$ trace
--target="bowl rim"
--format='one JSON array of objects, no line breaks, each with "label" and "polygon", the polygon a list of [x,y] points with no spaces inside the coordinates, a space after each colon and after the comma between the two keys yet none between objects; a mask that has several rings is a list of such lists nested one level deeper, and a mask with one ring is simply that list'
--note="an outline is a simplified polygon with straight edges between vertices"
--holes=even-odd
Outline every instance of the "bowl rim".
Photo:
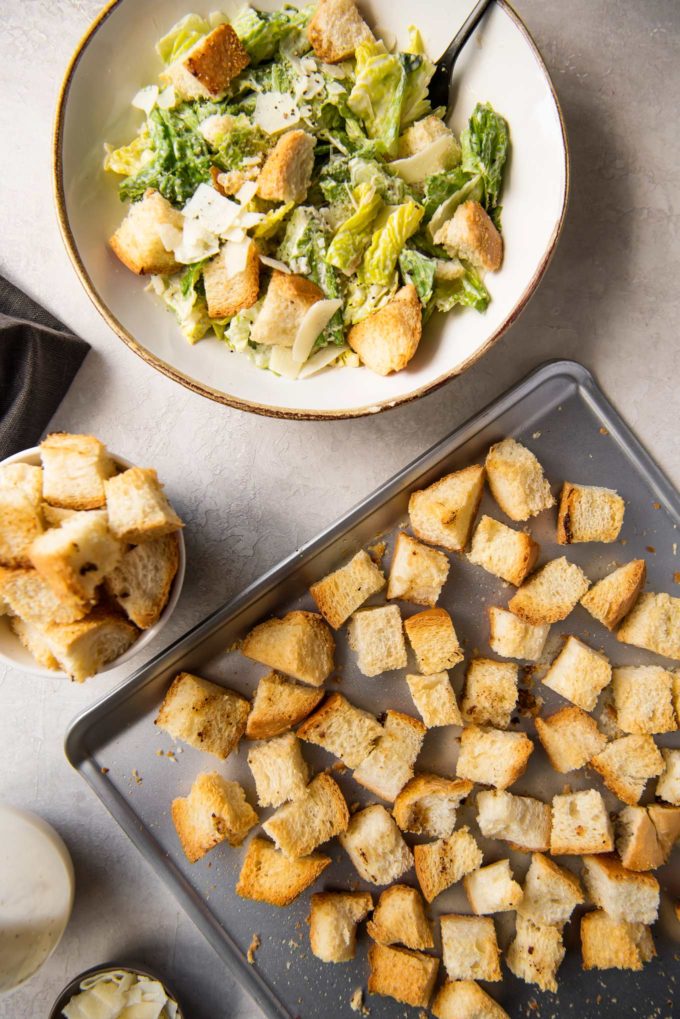
[{"label": "bowl rim", "polygon": [[536,43],[520,16],[508,0],[497,0],[498,5],[514,23],[524,37],[547,83],[558,115],[564,159],[564,188],[560,215],[536,270],[505,319],[480,348],[458,365],[409,393],[363,406],[338,410],[305,410],[258,403],[219,391],[185,374],[144,347],[122,324],[100,296],[81,258],[68,216],[63,176],[63,146],[64,124],[68,98],[78,64],[89,43],[108,18],[126,0],[109,0],[85,32],[71,57],[59,90],[52,140],[52,183],[59,228],[66,251],[86,293],[107,324],[126,345],[146,363],[189,390],[223,405],[269,417],[293,420],[343,420],[367,416],[405,405],[437,390],[479,361],[516,321],[535,292],[553,257],[565,221],[570,191],[570,152],[564,117],[553,81]]},{"label": "bowl rim", "polygon": [[[178,543],[179,559],[177,572],[174,579],[168,600],[157,622],[146,630],[140,631],[140,635],[122,655],[102,667],[90,680],[128,662],[157,636],[165,626],[174,612],[182,590],[186,571],[186,551],[182,528],[175,532]],[[60,670],[50,670],[40,667],[37,663],[32,667],[19,662],[0,649],[0,663],[30,674],[47,678],[61,678],[70,679],[66,673]],[[19,462],[30,463],[36,460],[40,463],[40,447],[36,446],[11,455],[0,462],[0,467]],[[135,466],[131,461],[109,450],[109,455],[117,466],[129,469]]]},{"label": "bowl rim", "polygon": [[180,1016],[185,1018],[186,1014],[181,1002],[175,991],[174,987],[169,984],[164,975],[147,967],[134,962],[120,963],[115,961],[109,964],[94,965],[78,974],[62,988],[55,1000],[49,1012],[49,1019],[61,1019],[63,1007],[68,1004],[67,996],[71,997],[80,989],[80,985],[83,980],[93,975],[121,971],[128,972],[148,977],[159,982],[170,998],[178,1007]]}]

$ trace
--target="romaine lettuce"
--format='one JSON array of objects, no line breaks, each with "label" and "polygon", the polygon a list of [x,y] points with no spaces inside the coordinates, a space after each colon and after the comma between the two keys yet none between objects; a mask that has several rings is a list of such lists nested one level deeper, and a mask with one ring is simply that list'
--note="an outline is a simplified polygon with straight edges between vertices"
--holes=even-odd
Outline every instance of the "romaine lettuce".
[{"label": "romaine lettuce", "polygon": [[432,216],[428,228],[430,234],[434,239],[441,226],[453,216],[458,206],[467,201],[482,201],[484,190],[481,175],[472,177],[439,206]]},{"label": "romaine lettuce", "polygon": [[447,312],[457,305],[472,307],[481,312],[485,311],[490,300],[490,296],[483,282],[475,270],[470,266],[465,266],[465,272],[457,278],[451,279],[441,277],[436,280],[431,304],[432,308],[443,312]]},{"label": "romaine lettuce", "polygon": [[423,216],[423,208],[410,199],[403,204],[391,210],[387,215],[383,223],[379,223],[374,233],[369,247],[364,257],[360,272],[362,279],[369,284],[388,285],[393,277],[398,257],[410,236],[416,232]]},{"label": "romaine lettuce", "polygon": [[436,66],[424,55],[404,53],[400,55],[406,77],[401,115],[401,129],[423,117],[431,112],[431,106],[428,96],[428,88]]},{"label": "romaine lettuce", "polygon": [[149,186],[156,189],[174,205],[183,206],[194,193],[200,183],[208,183],[213,162],[207,143],[198,130],[198,119],[191,103],[185,103],[173,110],[154,109],[147,120],[153,157],[139,172],[126,178],[120,185],[120,199],[135,201],[142,197]]},{"label": "romaine lettuce", "polygon": [[407,283],[412,283],[415,287],[422,305],[426,307],[433,295],[437,264],[436,260],[414,249],[404,248],[399,257],[399,265],[402,276]]},{"label": "romaine lettuce", "polygon": [[117,149],[108,151],[104,161],[104,169],[123,176],[137,175],[153,158],[150,136],[145,125],[139,135],[130,143]]},{"label": "romaine lettuce", "polygon": [[174,25],[170,30],[156,45],[156,51],[166,65],[171,64],[196,44],[201,38],[209,33],[212,29],[209,22],[197,14],[188,14]]},{"label": "romaine lettuce", "polygon": [[386,286],[363,283],[355,276],[350,279],[348,284],[344,314],[345,325],[352,325],[361,321],[387,304],[397,292],[399,282],[398,275],[395,271],[393,277]]},{"label": "romaine lettuce", "polygon": [[503,171],[509,146],[509,136],[507,123],[504,118],[495,112],[489,103],[484,104],[478,103],[473,112],[467,127],[461,134],[462,168],[471,174],[481,175],[484,191],[484,205],[489,212],[496,207],[502,184]]},{"label": "romaine lettuce", "polygon": [[356,204],[355,210],[339,227],[328,249],[326,261],[347,274],[352,273],[361,261],[365,250],[371,240],[375,218],[383,206],[383,200],[370,184],[361,184],[353,191],[353,199]]},{"label": "romaine lettuce", "polygon": [[365,124],[368,137],[379,143],[387,154],[396,154],[407,75],[402,61],[399,56],[388,53],[383,43],[368,39],[356,48],[356,79],[348,100],[349,107]]},{"label": "romaine lettuce", "polygon": [[232,26],[250,56],[252,64],[256,65],[273,57],[280,43],[294,30],[305,27],[311,16],[310,8],[301,9],[285,6],[279,10],[272,12],[256,11],[250,7],[244,7],[232,21]]}]

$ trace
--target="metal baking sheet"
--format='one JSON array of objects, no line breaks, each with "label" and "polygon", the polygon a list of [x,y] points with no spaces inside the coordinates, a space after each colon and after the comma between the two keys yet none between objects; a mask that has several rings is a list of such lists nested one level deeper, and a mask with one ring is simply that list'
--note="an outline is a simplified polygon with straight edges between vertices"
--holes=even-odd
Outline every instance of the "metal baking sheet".
[{"label": "metal baking sheet", "polygon": [[[356,961],[342,965],[324,965],[309,952],[306,920],[310,891],[285,911],[239,899],[233,892],[244,850],[221,845],[193,867],[184,860],[170,818],[170,800],[187,792],[199,771],[216,768],[243,783],[252,802],[256,802],[243,742],[237,756],[225,763],[187,747],[179,748],[152,724],[164,693],[178,670],[191,671],[250,695],[266,669],[227,649],[254,623],[271,614],[312,605],[307,586],[382,536],[389,546],[384,563],[389,567],[391,542],[397,527],[405,525],[408,494],[450,471],[480,460],[491,443],[512,434],[536,452],[556,490],[564,479],[616,488],[627,501],[624,527],[618,544],[573,545],[566,553],[595,581],[629,558],[644,557],[648,564],[648,589],[677,593],[680,497],[611,406],[584,367],[565,361],[544,365],[411,464],[307,546],[295,553],[129,678],[123,685],[74,721],[66,737],[68,757],[268,1017],[355,1016],[349,1001],[356,987],[366,988],[368,939],[362,929]],[[516,979],[504,966],[503,982],[484,986],[513,1016],[668,1017],[678,1014],[672,1000],[680,933],[671,905],[680,895],[678,864],[659,873],[664,892],[661,919],[655,930],[658,957],[640,973],[581,971],[577,920],[566,928],[567,955],[559,972],[559,994],[544,993]],[[505,605],[513,589],[454,554],[450,576],[439,603],[451,612],[468,656],[489,653],[485,605]],[[379,714],[390,706],[417,715],[400,672],[367,679],[358,673],[342,630],[337,639],[336,671],[326,687],[343,691],[352,702]],[[556,654],[562,633],[574,633],[607,653],[615,664],[662,662],[655,655],[619,644],[579,606],[565,622],[552,627],[545,659]],[[584,771],[556,777],[538,745],[526,774],[511,790],[547,799],[562,788],[602,787],[598,775]],[[417,768],[454,775],[458,729],[430,730]],[[363,886],[336,840],[324,849],[334,860],[314,890]],[[546,512],[533,523],[532,532],[541,544],[541,562],[565,552],[554,541],[554,512]],[[430,916],[470,909],[459,885],[435,899]],[[370,997],[366,1000],[372,1017],[415,1016],[417,1012],[386,998]],[[556,708],[560,699],[541,686],[535,670],[524,670],[521,684],[529,696],[543,696],[546,712]],[[350,804],[372,800],[350,777],[334,772]],[[332,757],[306,743],[303,751],[315,770],[330,766]],[[507,845],[480,839],[487,863],[508,855]],[[505,949],[512,935],[512,913],[496,918],[500,945]],[[529,862],[525,854],[509,853],[517,879],[522,879]],[[478,836],[473,807],[463,807],[459,818]],[[253,965],[247,964],[246,954],[254,933],[262,939]],[[481,511],[503,517],[487,493]],[[463,663],[451,675],[459,695],[464,672]],[[675,734],[658,738],[660,745],[679,745]],[[404,616],[417,612],[419,607],[402,603]],[[531,718],[523,717],[518,726],[532,730]],[[617,809],[616,798],[606,793],[609,809]],[[568,866],[577,867],[578,859],[562,858]]]}]

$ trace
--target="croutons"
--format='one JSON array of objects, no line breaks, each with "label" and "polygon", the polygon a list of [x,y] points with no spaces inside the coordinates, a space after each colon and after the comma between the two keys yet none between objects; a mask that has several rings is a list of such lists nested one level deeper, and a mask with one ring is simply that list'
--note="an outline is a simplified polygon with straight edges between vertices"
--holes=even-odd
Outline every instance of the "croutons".
[{"label": "croutons", "polygon": [[167,603],[173,581],[179,566],[179,549],[177,537],[171,534],[133,547],[123,554],[115,568],[105,576],[105,584],[107,591],[118,603],[132,622],[141,629],[147,629],[155,625]]},{"label": "croutons", "polygon": [[[446,125],[440,117],[435,114],[430,114],[411,124],[400,136],[398,147],[398,159],[403,160],[427,149],[436,141],[440,144],[439,139],[446,139],[440,158],[440,170],[447,170],[460,160],[460,147],[452,131]],[[439,171],[429,170],[429,174]]]},{"label": "croutons", "polygon": [[258,803],[261,806],[270,806],[277,807],[286,802],[298,798],[304,794],[309,778],[309,768],[303,757],[299,740],[293,733],[288,733],[252,748],[248,753],[248,764],[255,780]]},{"label": "croutons", "polygon": [[449,560],[444,554],[425,545],[400,530],[396,540],[388,582],[387,597],[391,599],[400,599],[427,606],[434,606],[438,600],[450,569]]},{"label": "croutons", "polygon": [[379,899],[371,920],[367,924],[367,932],[374,941],[384,945],[400,944],[414,950],[434,948],[434,941],[431,926],[426,914],[423,899],[417,889],[408,886],[396,884],[382,892]]},{"label": "croutons", "polygon": [[109,244],[116,256],[128,269],[139,275],[165,275],[175,273],[180,267],[173,252],[166,250],[159,234],[159,227],[168,225],[182,232],[183,224],[183,214],[177,210],[158,192],[149,189],[142,199],[131,205],[125,218],[110,239]]},{"label": "croutons", "polygon": [[383,728],[373,715],[352,705],[340,693],[334,693],[329,696],[320,709],[308,718],[298,730],[297,734],[300,739],[320,746],[338,758],[349,768],[357,768],[373,749],[383,733]]},{"label": "croutons", "polygon": [[335,642],[327,625],[321,616],[307,611],[292,611],[282,618],[272,618],[254,627],[241,642],[241,651],[245,656],[314,686],[321,686],[333,669]]},{"label": "croutons", "polygon": [[613,490],[599,487],[578,485],[566,481],[562,487],[558,509],[557,536],[558,543],[563,545],[581,542],[601,542],[610,543],[617,539],[623,522],[625,507],[623,499]]},{"label": "croutons", "polygon": [[519,914],[516,918],[516,934],[506,953],[506,960],[508,967],[513,974],[528,983],[535,984],[543,990],[557,991],[556,973],[565,955],[565,950],[560,929],[552,926],[536,925],[529,919]]},{"label": "croutons", "polygon": [[509,1019],[508,1013],[473,980],[460,980],[458,981],[447,981],[441,988],[435,998],[431,1008],[436,1019]]},{"label": "croutons", "polygon": [[39,466],[21,462],[0,465],[0,490],[7,491],[13,491],[20,490],[36,508],[39,508],[43,499],[42,484],[42,470]]},{"label": "croutons", "polygon": [[299,204],[305,200],[311,179],[314,162],[315,137],[302,130],[296,129],[283,134],[269,153],[257,181],[258,191],[260,198],[270,201]]},{"label": "croutons", "polygon": [[470,661],[467,669],[461,709],[464,721],[480,725],[489,725],[500,729],[508,727],[517,702],[518,692],[518,667],[514,664],[497,662],[489,659],[475,658]]},{"label": "croutons", "polygon": [[31,567],[29,551],[32,544],[43,532],[43,524],[39,508],[24,491],[5,488],[0,490],[0,566],[11,567]]},{"label": "croutons", "polygon": [[367,552],[362,550],[353,557],[348,564],[328,575],[309,588],[319,610],[326,620],[334,629],[338,629],[366,600],[385,586],[385,579],[381,570],[375,564]]},{"label": "croutons", "polygon": [[52,623],[69,623],[81,618],[87,611],[86,605],[75,599],[64,602],[57,597],[52,588],[35,569],[16,568],[11,570],[0,566],[0,596],[10,612],[26,622],[42,626]]},{"label": "croutons", "polygon": [[663,759],[652,737],[648,735],[628,735],[613,741],[591,760],[590,765],[600,773],[607,787],[624,802],[630,805],[637,804],[643,792],[648,779],[658,776],[663,771]]},{"label": "croutons", "polygon": [[79,513],[63,522],[60,527],[49,529],[32,542],[29,553],[33,565],[60,600],[74,607],[85,608],[96,600],[96,589],[106,575],[117,565],[122,553],[121,543],[111,535],[104,518],[100,515]]},{"label": "croutons", "polygon": [[646,562],[640,559],[632,561],[618,568],[598,582],[582,597],[581,604],[591,615],[609,630],[613,630],[630,611],[637,599],[644,584],[646,576]]},{"label": "croutons", "polygon": [[407,675],[406,679],[414,702],[427,728],[451,725],[462,725],[463,721],[456,700],[454,692],[446,672],[441,672],[430,676],[412,675]]},{"label": "croutons", "polygon": [[599,729],[594,719],[580,708],[576,706],[567,706],[545,718],[536,717],[535,723],[538,736],[553,768],[562,774],[584,767],[591,759],[605,748],[608,739]]},{"label": "croutons", "polygon": [[454,667],[464,656],[450,615],[444,608],[430,608],[406,619],[404,625],[409,641],[415,653],[419,669],[426,675],[433,675]]},{"label": "croutons", "polygon": [[664,767],[656,786],[656,793],[657,797],[673,805],[680,806],[680,749],[661,748],[661,753]]},{"label": "croutons", "polygon": [[76,682],[82,682],[95,674],[105,665],[121,656],[139,636],[139,630],[118,614],[103,606],[97,606],[88,615],[72,623],[54,623],[40,628],[40,638],[45,642],[63,670]]},{"label": "croutons", "polygon": [[525,581],[508,603],[509,609],[521,618],[534,625],[549,624],[563,620],[569,615],[589,587],[588,579],[579,567],[563,557],[550,561]]},{"label": "croutons", "polygon": [[393,802],[406,783],[413,777],[413,768],[419,753],[427,730],[423,724],[410,716],[397,711],[387,710],[383,733],[374,748],[354,772],[355,781],[383,799]]},{"label": "croutons", "polygon": [[551,821],[551,809],[550,805],[531,797],[514,795],[502,790],[493,789],[480,791],[477,796],[477,820],[481,833],[488,838],[494,838],[509,842],[516,849],[526,852],[547,851],[550,847]]},{"label": "croutons", "polygon": [[353,0],[320,0],[307,29],[307,36],[316,56],[321,60],[328,63],[335,63],[352,58],[358,45],[362,42],[372,39],[372,33],[359,13]]},{"label": "croutons", "polygon": [[41,460],[43,469],[42,488],[44,500],[51,505],[76,510],[88,510],[103,507],[106,501],[104,483],[114,472],[115,468],[103,444],[93,436],[62,433],[52,433],[46,437],[40,445]]},{"label": "croutons", "polygon": [[503,240],[493,222],[479,202],[467,201],[459,205],[452,218],[448,220],[439,228],[434,238],[435,243],[443,246],[452,255],[463,259],[479,269],[495,271],[501,267],[503,256]]},{"label": "croutons", "polygon": [[246,728],[246,736],[250,739],[268,739],[283,733],[303,720],[311,713],[324,696],[324,691],[301,686],[272,671],[259,680]]},{"label": "croutons", "polygon": [[356,653],[358,669],[367,677],[373,677],[382,673],[405,667],[407,663],[407,654],[404,640],[401,616],[398,606],[392,605],[383,607],[364,609],[354,613],[349,624],[348,635],[350,648]]},{"label": "croutons", "polygon": [[382,376],[401,370],[411,361],[417,351],[422,333],[422,308],[415,287],[410,283],[401,288],[388,303],[352,327],[347,336],[347,342],[369,369]]},{"label": "croutons", "polygon": [[675,660],[680,660],[680,598],[672,597],[666,593],[643,593],[639,597],[632,610],[626,617],[617,632],[617,640],[645,649]]},{"label": "croutons", "polygon": [[494,652],[502,657],[519,659],[529,661],[537,661],[542,655],[550,628],[549,624],[533,625],[524,621],[513,613],[498,607],[489,607],[488,611],[490,628],[489,645]]},{"label": "croutons", "polygon": [[462,551],[468,542],[483,492],[485,472],[483,467],[474,465],[448,475],[424,489],[412,493],[409,500],[409,515],[413,533],[422,540],[455,551]]},{"label": "croutons", "polygon": [[534,853],[525,880],[522,899],[518,907],[518,913],[539,926],[543,925],[561,927],[569,920],[576,906],[583,903],[585,899],[579,880],[575,875],[540,853]]},{"label": "croutons", "polygon": [[587,712],[592,711],[602,690],[610,683],[612,676],[611,666],[605,656],[593,650],[577,638],[569,635],[566,640],[562,649],[551,665],[542,680],[543,684]]},{"label": "croutons", "polygon": [[468,559],[488,572],[516,586],[521,585],[528,573],[534,568],[540,548],[530,535],[512,528],[484,514],[480,520],[474,532]]},{"label": "croutons", "polygon": [[678,727],[673,705],[673,677],[670,672],[657,666],[632,666],[613,669],[612,687],[617,723],[623,732],[632,733],[654,734],[675,731]]},{"label": "croutons", "polygon": [[413,866],[413,856],[393,818],[382,805],[373,804],[355,813],[350,819],[346,832],[339,836],[339,841],[348,854],[360,877],[374,885],[387,885],[398,879]]},{"label": "croutons", "polygon": [[172,819],[187,859],[193,864],[221,842],[226,841],[233,846],[240,846],[249,830],[258,823],[258,815],[246,800],[244,790],[237,782],[226,780],[216,772],[200,774],[195,780],[187,797],[176,798],[172,803]]},{"label": "croutons", "polygon": [[482,784],[504,789],[513,784],[526,770],[529,758],[534,749],[532,740],[523,732],[507,732],[495,729],[484,729],[473,725],[463,730],[459,755],[456,765],[456,773],[458,777]]},{"label": "croutons", "polygon": [[203,278],[209,317],[218,319],[231,317],[241,310],[249,308],[258,300],[260,269],[259,249],[255,243],[246,241],[242,244],[225,243],[218,254],[213,257],[203,270]]},{"label": "croutons", "polygon": [[664,863],[667,862],[675,845],[680,838],[680,807],[657,804],[649,804],[648,812],[657,832],[657,836]]},{"label": "croutons", "polygon": [[332,862],[330,857],[317,853],[301,858],[289,858],[275,848],[273,844],[262,838],[254,837],[249,843],[236,887],[237,894],[243,898],[264,902],[274,906],[284,907],[289,905],[318,878],[325,868]]},{"label": "croutons", "polygon": [[155,470],[133,467],[109,479],[104,483],[108,515],[109,527],[113,535],[123,541],[135,544],[158,538],[182,528],[184,524],[168,502]]},{"label": "croutons", "polygon": [[553,506],[555,502],[539,461],[532,452],[512,438],[506,438],[490,448],[486,458],[486,472],[492,494],[502,511],[513,521],[524,521]]},{"label": "croutons", "polygon": [[616,849],[625,868],[636,872],[656,869],[665,863],[664,853],[660,845],[656,828],[646,807],[638,806],[626,806],[616,817]]},{"label": "croutons", "polygon": [[368,953],[370,970],[368,981],[368,993],[391,997],[400,1002],[417,1007],[426,1008],[431,998],[439,966],[438,958],[402,948],[395,948],[376,943],[371,946]]},{"label": "croutons", "polygon": [[166,694],[155,723],[175,739],[185,742],[196,748],[213,754],[224,761],[236,747],[245,729],[250,705],[248,701],[233,691],[188,673],[180,673],[174,680]]},{"label": "croutons", "polygon": [[43,632],[37,624],[27,622],[16,616],[9,618],[9,627],[40,667],[56,672],[60,669],[60,665],[53,653]]},{"label": "croutons", "polygon": [[464,889],[473,912],[479,915],[492,914],[517,909],[523,897],[522,887],[514,880],[509,860],[505,859],[475,870],[463,878]]},{"label": "croutons", "polygon": [[466,780],[458,779],[454,780],[430,774],[420,774],[407,783],[394,802],[393,815],[401,830],[437,838],[446,838],[454,831],[457,808],[473,789],[473,783]]},{"label": "croutons", "polygon": [[263,828],[285,855],[297,858],[307,856],[320,845],[346,830],[349,822],[349,810],[338,784],[328,774],[322,773],[317,775],[295,800],[282,806],[263,824]]},{"label": "croutons", "polygon": [[467,827],[463,827],[445,838],[429,843],[416,845],[413,851],[417,878],[426,901],[430,903],[443,891],[480,866],[483,858],[482,852]]},{"label": "croutons", "polygon": [[261,310],[251,330],[251,343],[283,346],[292,348],[304,316],[311,306],[324,298],[324,293],[314,282],[300,275],[288,274],[275,270],[270,280]]},{"label": "croutons", "polygon": [[443,960],[449,980],[479,980],[498,981],[502,979],[499,959],[500,954],[493,918],[451,914],[440,917]]},{"label": "croutons", "polygon": [[604,911],[613,919],[649,925],[655,922],[658,916],[660,896],[659,882],[651,874],[628,872],[614,856],[583,856],[583,880],[591,902]]},{"label": "croutons", "polygon": [[583,969],[619,969],[640,971],[645,963],[651,960],[656,954],[651,933],[644,924],[615,920],[603,911],[593,911],[582,916],[580,930],[583,961]]},{"label": "croutons", "polygon": [[552,855],[570,855],[607,853],[614,850],[613,828],[601,794],[593,789],[578,792],[556,795],[552,802],[552,823],[550,843],[550,851]]},{"label": "croutons", "polygon": [[309,919],[311,952],[320,960],[327,963],[340,963],[350,961],[355,957],[356,947],[356,931],[358,923],[365,919],[373,906],[371,894],[364,892],[333,892],[312,894]]},{"label": "croutons", "polygon": [[163,78],[173,85],[181,97],[187,99],[219,97],[224,93],[230,83],[250,62],[250,56],[230,24],[220,24],[212,31],[198,41],[187,54],[183,55],[164,72]]}]

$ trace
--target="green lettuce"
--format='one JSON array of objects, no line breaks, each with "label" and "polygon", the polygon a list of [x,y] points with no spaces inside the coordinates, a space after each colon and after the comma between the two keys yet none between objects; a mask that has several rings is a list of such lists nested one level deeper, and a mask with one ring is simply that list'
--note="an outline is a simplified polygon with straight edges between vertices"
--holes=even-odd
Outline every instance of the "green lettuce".
[{"label": "green lettuce", "polygon": [[126,177],[140,173],[145,166],[153,160],[153,152],[151,148],[151,141],[148,130],[145,125],[140,134],[127,145],[108,151],[104,161],[104,169]]},{"label": "green lettuce", "polygon": [[361,321],[388,303],[396,293],[399,283],[398,274],[394,272],[393,277],[386,286],[363,283],[356,276],[351,278],[348,283],[344,313],[344,320],[346,325],[352,325]]},{"label": "green lettuce", "polygon": [[422,305],[427,306],[433,295],[437,265],[436,259],[429,257],[414,249],[404,248],[399,257],[399,266],[402,276],[407,283],[412,283],[415,287]]},{"label": "green lettuce", "polygon": [[483,185],[481,175],[468,178],[464,184],[440,205],[431,217],[428,229],[433,239],[444,223],[451,219],[459,205],[467,201],[481,201],[483,197]]},{"label": "green lettuce", "polygon": [[[286,264],[296,273],[307,276],[320,287],[327,299],[342,298],[342,289],[338,272],[326,259],[330,237],[329,228],[316,209],[309,206],[299,206],[294,211],[288,221],[283,239],[275,256]],[[316,343],[315,350],[330,343],[344,343],[344,328],[340,308],[333,316]]]},{"label": "green lettuce", "polygon": [[281,42],[294,31],[306,26],[310,18],[310,9],[301,9],[285,6],[279,10],[272,12],[256,11],[250,7],[244,7],[232,21],[232,27],[250,56],[252,64],[256,65],[272,58]]},{"label": "green lettuce", "polygon": [[147,121],[153,158],[143,166],[141,170],[122,181],[119,191],[122,200],[136,201],[142,198],[147,188],[156,188],[169,202],[182,207],[195,192],[200,183],[207,183],[210,179],[210,173],[213,159],[207,143],[198,130],[199,121],[192,105],[185,103],[173,110],[153,109]]},{"label": "green lettuce", "polygon": [[430,308],[428,310],[436,310],[447,312],[457,305],[471,307],[481,312],[485,311],[490,301],[490,295],[479,275],[471,266],[466,264],[464,274],[452,280],[442,276],[436,280]]},{"label": "green lettuce", "polygon": [[496,207],[502,185],[503,172],[509,147],[509,136],[507,123],[504,118],[495,112],[489,103],[479,104],[475,107],[467,127],[461,134],[462,168],[470,174],[480,175],[483,185],[485,207],[489,212]]},{"label": "green lettuce", "polygon": [[170,30],[156,45],[156,51],[166,65],[171,64],[196,44],[200,39],[211,31],[211,26],[209,22],[197,14],[188,14],[174,25]]},{"label": "green lettuce", "polygon": [[361,275],[364,281],[370,284],[388,285],[393,277],[397,260],[409,237],[417,231],[423,216],[423,208],[410,199],[405,203],[391,210],[375,230],[361,267]]},{"label": "green lettuce", "polygon": [[401,129],[429,114],[432,110],[428,95],[428,88],[436,66],[424,55],[408,53],[400,54],[406,78],[401,113]]},{"label": "green lettuce", "polygon": [[396,155],[401,121],[402,106],[407,75],[400,57],[388,53],[383,43],[370,40],[362,43],[356,48],[356,79],[348,100],[349,109],[364,123],[368,137],[379,143],[386,153]]},{"label": "green lettuce", "polygon": [[364,252],[371,240],[375,218],[384,205],[383,200],[370,184],[361,184],[353,191],[353,199],[356,204],[355,211],[340,225],[328,249],[326,261],[347,274],[353,272],[363,257]]},{"label": "green lettuce", "polygon": [[425,219],[429,220],[440,206],[454,194],[462,189],[470,181],[470,175],[459,166],[455,168],[436,173],[427,178],[423,185],[424,192],[422,201],[425,211]]}]

